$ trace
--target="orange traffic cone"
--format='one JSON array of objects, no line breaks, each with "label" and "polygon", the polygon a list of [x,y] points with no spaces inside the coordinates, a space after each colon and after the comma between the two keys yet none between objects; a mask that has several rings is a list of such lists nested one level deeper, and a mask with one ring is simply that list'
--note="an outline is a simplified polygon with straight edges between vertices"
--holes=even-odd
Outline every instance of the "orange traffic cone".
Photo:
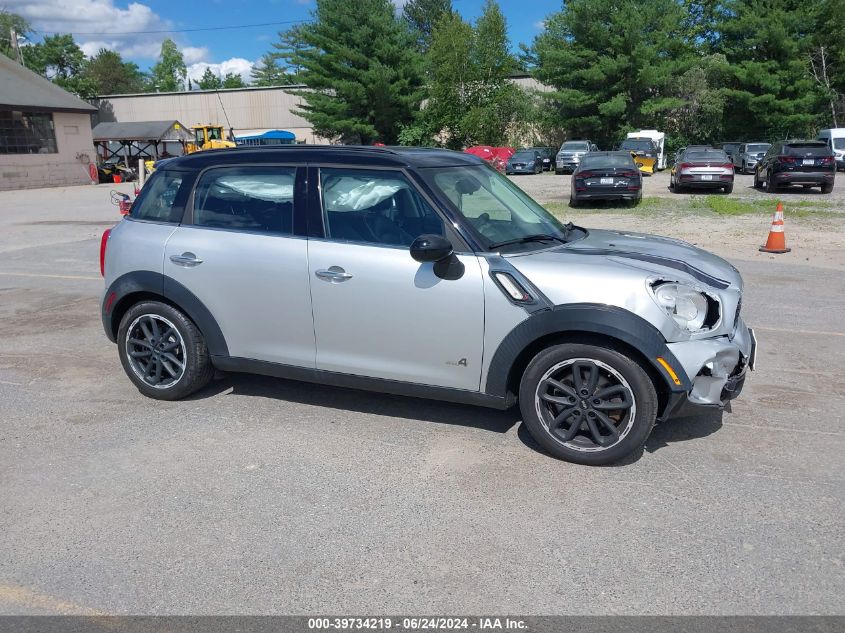
[{"label": "orange traffic cone", "polygon": [[773,216],[772,223],[766,244],[758,249],[762,252],[773,253],[786,253],[792,250],[786,247],[786,242],[784,228],[783,204],[779,201]]}]

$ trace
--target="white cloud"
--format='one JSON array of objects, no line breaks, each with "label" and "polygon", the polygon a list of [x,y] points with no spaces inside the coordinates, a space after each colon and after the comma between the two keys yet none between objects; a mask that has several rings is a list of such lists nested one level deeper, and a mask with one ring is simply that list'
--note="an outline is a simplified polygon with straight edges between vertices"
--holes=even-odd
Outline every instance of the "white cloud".
[{"label": "white cloud", "polygon": [[208,47],[197,47],[188,46],[180,48],[186,65],[190,66],[206,59],[208,59],[210,53]]},{"label": "white cloud", "polygon": [[207,68],[209,68],[217,75],[221,78],[230,72],[241,76],[245,82],[250,82],[250,73],[254,63],[248,60],[241,58],[232,58],[219,63],[197,62],[188,66],[188,77],[196,82],[201,78]]},{"label": "white cloud", "polygon": [[126,35],[117,35],[122,31],[159,31],[174,28],[173,23],[155,13],[149,6],[136,2],[131,2],[124,8],[115,7],[114,0],[2,0],[2,7],[25,18],[32,26],[37,35],[47,35],[51,32],[72,33],[80,48],[88,55],[94,54],[103,47],[119,51],[125,58],[154,59],[159,53],[162,40],[167,37],[168,33],[150,33]]},{"label": "white cloud", "polygon": [[534,27],[539,30],[544,30],[546,27],[546,22],[545,20],[541,20],[534,23]]}]

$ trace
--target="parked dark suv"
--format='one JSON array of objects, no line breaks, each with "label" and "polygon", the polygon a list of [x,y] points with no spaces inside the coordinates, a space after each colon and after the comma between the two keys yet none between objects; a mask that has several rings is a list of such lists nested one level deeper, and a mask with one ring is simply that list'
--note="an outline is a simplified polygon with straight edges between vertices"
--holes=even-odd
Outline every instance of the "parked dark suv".
[{"label": "parked dark suv", "polygon": [[820,186],[822,193],[827,194],[833,190],[836,168],[835,157],[825,142],[810,140],[777,141],[769,150],[757,165],[754,176],[754,188],[761,188],[765,185],[766,190],[771,193],[776,192],[779,187],[796,184],[806,187]]}]

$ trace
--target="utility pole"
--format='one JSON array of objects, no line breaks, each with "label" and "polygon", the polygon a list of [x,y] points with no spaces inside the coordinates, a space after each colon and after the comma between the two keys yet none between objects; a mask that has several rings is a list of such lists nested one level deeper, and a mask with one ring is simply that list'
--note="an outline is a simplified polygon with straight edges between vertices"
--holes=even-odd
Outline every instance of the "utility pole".
[{"label": "utility pole", "polygon": [[10,38],[11,46],[15,54],[15,58],[20,65],[24,65],[22,53],[18,41],[18,36],[14,28],[10,26]]}]

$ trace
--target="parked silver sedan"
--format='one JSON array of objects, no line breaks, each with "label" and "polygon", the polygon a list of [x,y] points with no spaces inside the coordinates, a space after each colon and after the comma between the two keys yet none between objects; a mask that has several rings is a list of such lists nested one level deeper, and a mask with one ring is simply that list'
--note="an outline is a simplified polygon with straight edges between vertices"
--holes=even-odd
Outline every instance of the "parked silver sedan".
[{"label": "parked silver sedan", "polygon": [[677,156],[676,161],[670,172],[670,189],[676,193],[680,193],[687,189],[721,189],[726,193],[731,193],[733,189],[735,171],[733,163],[723,150],[711,148],[688,148]]}]

